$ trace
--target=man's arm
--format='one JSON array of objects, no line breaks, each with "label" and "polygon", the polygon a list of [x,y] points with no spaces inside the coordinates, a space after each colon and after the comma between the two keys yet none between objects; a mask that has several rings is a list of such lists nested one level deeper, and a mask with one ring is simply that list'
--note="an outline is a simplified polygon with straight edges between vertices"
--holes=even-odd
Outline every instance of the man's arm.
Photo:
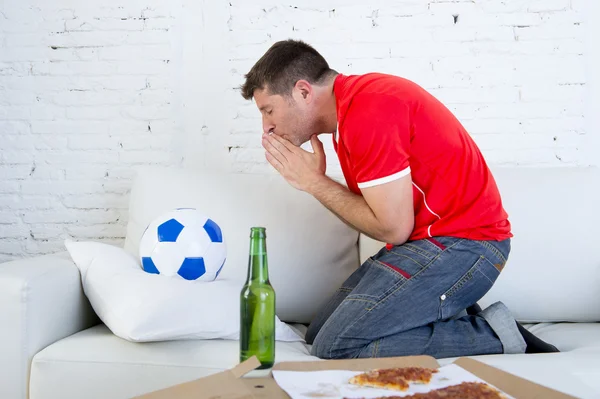
[{"label": "man's arm", "polygon": [[369,237],[384,242],[399,245],[407,241],[414,227],[414,216],[412,190],[412,182],[409,175],[397,180],[377,186],[362,189],[363,196],[356,195],[345,187],[325,176],[317,181],[306,190],[341,219]]},{"label": "man's arm", "polygon": [[411,174],[394,181],[362,189],[362,197],[353,193],[346,188],[325,175],[325,153],[322,144],[315,135],[310,139],[315,153],[308,152],[275,135],[263,135],[263,145],[267,151],[265,156],[269,162],[291,185],[312,195],[341,219],[359,231],[377,240],[398,245],[404,243],[410,235],[414,226],[414,217]]}]

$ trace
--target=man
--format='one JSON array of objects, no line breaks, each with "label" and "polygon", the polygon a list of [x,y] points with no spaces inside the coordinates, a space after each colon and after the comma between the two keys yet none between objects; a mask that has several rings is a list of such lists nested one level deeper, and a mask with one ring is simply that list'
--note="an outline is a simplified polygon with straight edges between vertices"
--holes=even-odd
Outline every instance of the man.
[{"label": "man", "polygon": [[[310,324],[306,338],[316,356],[326,358],[380,357],[427,354],[437,358],[498,353],[553,352],[556,348],[538,339],[518,324],[500,301],[483,311],[475,303],[486,294],[500,274],[509,256],[512,233],[496,184],[479,149],[461,124],[448,109],[418,85],[400,77],[375,73],[348,77],[331,69],[325,59],[312,46],[300,41],[288,40],[275,43],[252,67],[241,90],[245,99],[254,99],[262,115],[264,133],[262,139],[267,161],[294,187],[309,193],[346,223],[368,236],[388,244],[353,273]],[[326,176],[325,152],[317,134],[333,132],[333,142],[347,185],[343,186]],[[310,139],[314,152],[306,151],[299,147]]]}]

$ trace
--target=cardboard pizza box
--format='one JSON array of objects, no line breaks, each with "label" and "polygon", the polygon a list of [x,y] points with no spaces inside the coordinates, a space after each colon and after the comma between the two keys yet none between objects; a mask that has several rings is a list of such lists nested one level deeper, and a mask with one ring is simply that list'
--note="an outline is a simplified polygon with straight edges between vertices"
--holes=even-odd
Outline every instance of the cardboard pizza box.
[{"label": "cardboard pizza box", "polygon": [[[229,370],[136,397],[138,399],[250,399],[261,398],[289,399],[290,397],[279,387],[270,373],[268,377],[258,378],[242,378],[260,365],[255,356]],[[575,397],[551,389],[503,371],[473,359],[465,358],[459,358],[454,363],[515,398],[532,399],[570,399]],[[276,364],[272,370],[300,371],[339,370],[366,371],[376,368],[382,368],[416,366],[435,368],[439,368],[439,364],[434,357],[427,356],[410,356],[404,357],[360,359],[284,362]]]}]

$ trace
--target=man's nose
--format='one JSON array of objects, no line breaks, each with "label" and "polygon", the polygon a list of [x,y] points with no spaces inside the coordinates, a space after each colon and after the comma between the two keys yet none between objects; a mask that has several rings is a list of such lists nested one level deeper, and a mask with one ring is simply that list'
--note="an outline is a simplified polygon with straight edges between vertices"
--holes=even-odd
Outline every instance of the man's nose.
[{"label": "man's nose", "polygon": [[263,132],[266,134],[273,131],[275,127],[275,125],[265,120],[263,120]]}]

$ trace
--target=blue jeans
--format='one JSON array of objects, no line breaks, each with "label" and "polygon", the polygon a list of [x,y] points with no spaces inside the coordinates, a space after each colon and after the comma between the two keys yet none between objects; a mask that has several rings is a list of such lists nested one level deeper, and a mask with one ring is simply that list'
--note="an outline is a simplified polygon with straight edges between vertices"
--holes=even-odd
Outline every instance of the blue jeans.
[{"label": "blue jeans", "polygon": [[449,237],[437,237],[404,243],[389,249],[383,248],[358,268],[336,292],[308,327],[306,342],[312,345],[311,354],[324,359],[404,356],[425,354],[438,358],[505,353],[524,353],[526,345],[511,314],[500,301],[476,315],[467,315],[465,309],[474,304],[486,294],[497,279],[507,260],[510,250],[510,240],[499,241],[480,241]]}]

